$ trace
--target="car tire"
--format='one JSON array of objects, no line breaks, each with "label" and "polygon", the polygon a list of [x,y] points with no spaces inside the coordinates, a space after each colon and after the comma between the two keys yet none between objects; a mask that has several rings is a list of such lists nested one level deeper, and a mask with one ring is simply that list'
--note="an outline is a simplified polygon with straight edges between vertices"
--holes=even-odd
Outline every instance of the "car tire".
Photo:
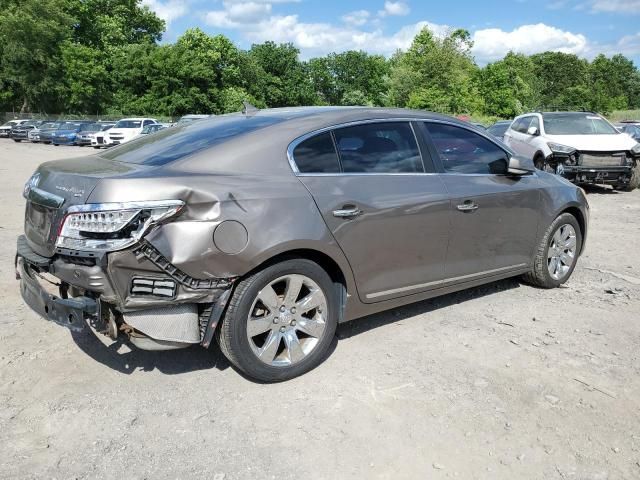
[{"label": "car tire", "polygon": [[[223,354],[238,369],[249,377],[264,382],[279,382],[299,376],[318,366],[324,359],[334,338],[339,316],[339,300],[338,289],[324,269],[314,262],[304,259],[292,259],[273,264],[246,277],[237,284],[227,307],[224,318],[217,332],[217,340]],[[321,305],[313,310],[303,312],[302,300],[308,300],[313,295],[313,303]],[[297,295],[295,286],[302,281]],[[293,307],[299,305],[297,313]]]},{"label": "car tire", "polygon": [[533,162],[536,169],[544,171],[545,169],[545,159],[543,155],[539,153],[534,157]]},{"label": "car tire", "polygon": [[22,141],[19,139],[14,139],[14,142],[18,142],[18,143]]},{"label": "car tire", "polygon": [[632,175],[629,183],[619,189],[629,192],[634,190],[640,186],[640,164],[633,166]]},{"label": "car tire", "polygon": [[[524,276],[524,280],[528,283],[541,288],[555,288],[566,282],[571,276],[576,265],[582,246],[582,234],[580,226],[576,218],[568,213],[563,213],[556,218],[547,229],[536,250],[532,270]],[[563,246],[562,238],[569,237],[572,231],[573,241],[566,241]],[[571,257],[570,266],[563,259]]]}]

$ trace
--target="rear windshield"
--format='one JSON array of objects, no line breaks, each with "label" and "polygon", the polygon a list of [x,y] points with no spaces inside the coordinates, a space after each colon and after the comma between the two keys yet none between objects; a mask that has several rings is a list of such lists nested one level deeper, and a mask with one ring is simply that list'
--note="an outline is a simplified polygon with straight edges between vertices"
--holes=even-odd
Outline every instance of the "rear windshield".
[{"label": "rear windshield", "polygon": [[138,120],[120,120],[115,124],[115,128],[140,128],[142,121]]},{"label": "rear windshield", "polygon": [[259,116],[248,117],[243,115],[233,114],[226,116],[221,116],[196,122],[192,122],[186,125],[163,129],[152,135],[146,135],[141,138],[131,141],[105,151],[99,155],[104,158],[121,162],[148,165],[163,165],[211,147],[252,131],[272,125],[281,121],[283,119],[273,117]]},{"label": "rear windshield", "polygon": [[553,113],[543,115],[544,127],[546,133],[552,135],[589,135],[620,134],[614,127],[601,117],[592,113]]}]

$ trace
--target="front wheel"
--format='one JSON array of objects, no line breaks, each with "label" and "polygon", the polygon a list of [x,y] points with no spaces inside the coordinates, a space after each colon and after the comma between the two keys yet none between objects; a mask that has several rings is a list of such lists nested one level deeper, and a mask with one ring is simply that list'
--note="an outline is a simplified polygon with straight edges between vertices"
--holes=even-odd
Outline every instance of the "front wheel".
[{"label": "front wheel", "polygon": [[538,246],[534,260],[532,271],[524,276],[526,282],[542,288],[555,288],[566,282],[570,277],[574,269],[582,247],[582,235],[579,223],[575,217],[568,213],[563,213],[556,218],[548,228]]},{"label": "front wheel", "polygon": [[340,306],[336,287],[327,273],[317,263],[304,259],[290,259],[270,266],[242,280],[236,287],[217,335],[218,342],[223,353],[233,365],[252,378],[266,382],[284,381],[308,372],[322,362],[334,338]]},{"label": "front wheel", "polygon": [[639,187],[640,187],[640,164],[633,166],[631,178],[628,184],[621,188],[622,190],[627,191],[632,191]]},{"label": "front wheel", "polygon": [[19,142],[17,143],[21,142],[21,139],[14,139],[14,142]]}]

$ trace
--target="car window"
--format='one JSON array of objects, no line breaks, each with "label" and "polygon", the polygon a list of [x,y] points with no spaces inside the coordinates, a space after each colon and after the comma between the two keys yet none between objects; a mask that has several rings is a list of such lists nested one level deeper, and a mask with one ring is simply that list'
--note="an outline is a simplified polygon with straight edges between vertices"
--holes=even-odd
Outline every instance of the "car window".
[{"label": "car window", "polygon": [[300,173],[340,173],[340,167],[338,157],[330,133],[327,132],[310,138],[302,142],[296,146],[293,153],[295,162]]},{"label": "car window", "polygon": [[518,132],[522,132],[522,128],[524,124],[524,118],[519,118],[521,119],[516,119],[511,126],[511,130]]},{"label": "car window", "polygon": [[465,174],[501,174],[506,173],[508,164],[506,152],[492,142],[480,135],[467,129],[451,125],[432,123],[426,123],[426,125],[446,172]]},{"label": "car window", "polygon": [[149,120],[144,120],[143,125],[144,126],[150,125],[154,123],[153,121]]},{"label": "car window", "polygon": [[424,173],[421,157],[413,131],[409,123],[401,122],[382,122],[380,123],[371,123],[336,129],[334,133],[343,171],[347,173]]},{"label": "car window", "polygon": [[531,116],[531,121],[528,127],[529,128],[534,127],[540,131],[540,124],[539,120],[537,116],[533,116],[532,118]]}]

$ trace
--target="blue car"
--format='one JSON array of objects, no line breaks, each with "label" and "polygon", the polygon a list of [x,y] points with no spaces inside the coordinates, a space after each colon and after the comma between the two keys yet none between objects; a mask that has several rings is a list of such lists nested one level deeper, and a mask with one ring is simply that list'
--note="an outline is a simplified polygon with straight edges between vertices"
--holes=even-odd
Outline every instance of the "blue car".
[{"label": "blue car", "polygon": [[77,145],[78,134],[83,126],[93,122],[83,121],[69,121],[59,126],[56,130],[52,132],[51,139],[51,143],[56,146],[63,145]]}]

